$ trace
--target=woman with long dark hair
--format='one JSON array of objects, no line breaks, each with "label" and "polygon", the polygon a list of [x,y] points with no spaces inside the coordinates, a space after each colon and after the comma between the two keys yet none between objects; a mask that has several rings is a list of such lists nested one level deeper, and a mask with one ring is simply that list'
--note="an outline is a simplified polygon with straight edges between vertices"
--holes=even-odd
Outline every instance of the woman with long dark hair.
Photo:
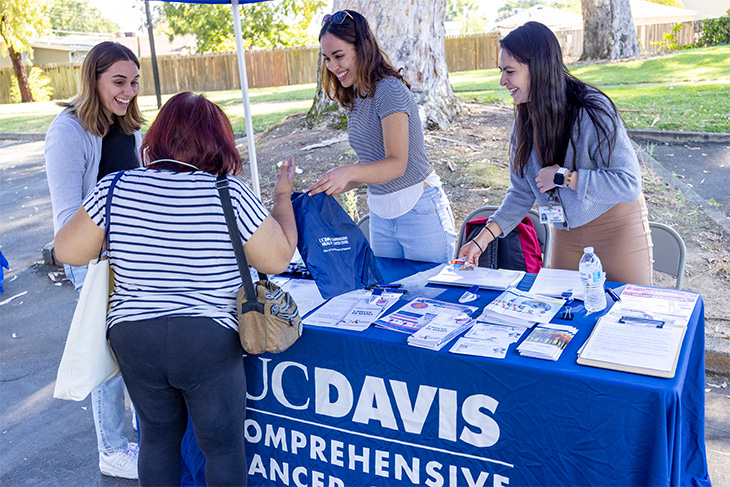
[{"label": "woman with long dark hair", "polygon": [[376,256],[443,263],[453,256],[455,235],[453,215],[439,177],[432,168],[425,153],[423,133],[419,113],[408,84],[379,45],[365,18],[354,10],[343,10],[324,17],[319,37],[323,58],[321,77],[325,92],[347,110],[349,143],[360,160],[356,163],[335,168],[329,171],[309,189],[310,195],[322,192],[335,195],[351,190],[362,184],[368,184],[368,204],[370,212],[370,243]]},{"label": "woman with long dark hair", "polygon": [[539,22],[528,22],[510,33],[500,41],[499,67],[501,72],[501,85],[508,89],[516,106],[516,117],[511,134],[510,169],[511,185],[502,204],[478,236],[460,249],[459,256],[475,261],[492,240],[513,230],[537,200],[542,219],[553,224],[549,267],[577,270],[584,247],[592,246],[602,262],[608,280],[650,285],[652,281],[652,246],[639,164],[622,121],[613,102],[603,92],[573,77],[564,65],[558,40],[551,30]]},{"label": "woman with long dark hair", "polygon": [[289,161],[283,162],[274,190],[271,213],[236,175],[242,166],[230,122],[221,109],[201,96],[186,92],[175,95],[162,108],[146,136],[142,145],[145,167],[123,172],[112,193],[110,221],[105,221],[105,205],[113,174],[102,179],[70,220],[56,233],[56,255],[61,261],[75,266],[97,256],[107,225],[110,229],[108,256],[114,279],[107,320],[109,339],[140,420],[139,485],[180,485],[181,463],[180,446],[190,417],[197,441],[206,459],[206,481],[208,485],[246,485],[247,469],[244,449],[245,379],[236,312],[236,294],[242,283],[216,184],[217,176],[226,175],[237,224],[248,262],[260,272],[276,274],[286,269],[296,247],[297,235],[291,200],[295,164]]},{"label": "woman with long dark hair", "polygon": [[[139,70],[140,64],[133,52],[123,45],[113,42],[103,42],[94,46],[88,53],[82,65],[79,92],[71,101],[59,103],[64,109],[51,123],[45,139],[45,156],[47,177],[53,210],[55,233],[69,220],[99,180],[109,173],[124,169],[132,169],[140,166],[139,150],[141,142],[140,128],[144,120],[137,105]],[[120,376],[101,385],[92,391],[91,402],[99,453],[99,466],[101,474],[132,479],[137,479],[137,444],[127,440],[123,433],[125,410],[124,383]],[[77,266],[64,265],[66,275],[78,291],[83,287],[88,261]]]}]

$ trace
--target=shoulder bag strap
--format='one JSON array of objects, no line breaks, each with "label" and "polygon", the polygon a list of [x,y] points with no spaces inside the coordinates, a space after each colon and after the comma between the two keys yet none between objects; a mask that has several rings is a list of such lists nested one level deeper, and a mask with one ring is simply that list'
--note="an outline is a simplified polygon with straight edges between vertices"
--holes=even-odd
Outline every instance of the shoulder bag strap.
[{"label": "shoulder bag strap", "polygon": [[97,261],[101,259],[104,249],[109,249],[110,229],[110,225],[111,205],[115,186],[125,171],[121,170],[116,173],[108,189],[105,207],[105,230],[104,237]]},{"label": "shoulder bag strap", "polygon": [[219,193],[228,230],[238,266],[247,301],[243,306],[253,306],[256,308],[263,308],[263,304],[259,303],[255,292],[243,246],[241,237],[237,227],[230,195],[227,175],[218,175],[216,182],[216,187]]}]

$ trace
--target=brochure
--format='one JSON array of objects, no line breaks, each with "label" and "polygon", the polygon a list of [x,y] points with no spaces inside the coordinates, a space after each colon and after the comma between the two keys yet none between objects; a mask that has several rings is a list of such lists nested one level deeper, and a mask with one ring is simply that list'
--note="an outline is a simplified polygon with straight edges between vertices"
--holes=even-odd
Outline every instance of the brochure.
[{"label": "brochure", "polygon": [[519,325],[521,321],[524,326],[532,326],[526,323],[548,323],[558,312],[565,303],[564,299],[536,295],[515,289],[508,289],[486,306],[478,321],[499,323],[500,318],[505,322],[515,318],[514,325]]},{"label": "brochure", "polygon": [[[315,311],[310,315],[303,319],[304,324],[308,325],[348,329],[365,330],[373,321],[366,323],[343,322],[358,305],[362,299],[369,301],[372,296],[371,290],[359,289],[332,298],[326,303]],[[379,317],[398,301],[403,293],[383,293],[378,298],[387,300],[378,314]]]},{"label": "brochure", "polygon": [[572,293],[573,299],[584,301],[583,289],[579,271],[561,269],[541,268],[529,292],[533,294],[555,297],[562,297],[564,293],[568,292]]},{"label": "brochure", "polygon": [[399,309],[394,312],[375,321],[375,324],[380,327],[396,331],[412,334],[417,331],[430,322],[440,314],[454,316],[461,314],[471,315],[477,308],[472,306],[444,302],[426,298],[416,298]]},{"label": "brochure", "polygon": [[516,286],[526,274],[523,271],[501,270],[479,267],[475,267],[463,270],[455,270],[446,263],[440,270],[438,274],[429,278],[428,282],[434,284],[440,284],[452,286],[469,287],[476,285],[483,289],[498,290],[504,290]]},{"label": "brochure", "polygon": [[460,313],[456,315],[446,314],[441,314],[437,316],[430,322],[408,337],[407,341],[409,345],[435,350],[439,350],[455,337],[474,324],[474,320],[464,313]]},{"label": "brochure", "polygon": [[549,323],[541,323],[536,326],[522,343],[516,349],[521,355],[536,358],[555,361],[559,358],[564,348],[576,334],[578,329],[574,327]]},{"label": "brochure", "polygon": [[465,336],[458,339],[454,345],[450,350],[451,353],[462,354],[502,359],[505,357],[510,344],[497,341],[481,340],[482,339],[469,338]]}]

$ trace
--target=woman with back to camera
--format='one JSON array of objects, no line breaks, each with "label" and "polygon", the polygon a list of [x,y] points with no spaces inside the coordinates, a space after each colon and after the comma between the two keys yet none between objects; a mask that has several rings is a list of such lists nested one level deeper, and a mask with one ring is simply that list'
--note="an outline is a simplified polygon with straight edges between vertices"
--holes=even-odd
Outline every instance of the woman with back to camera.
[{"label": "woman with back to camera", "polygon": [[513,230],[537,200],[542,218],[553,224],[549,267],[577,270],[585,246],[592,246],[601,260],[608,280],[647,285],[652,283],[652,246],[639,164],[623,123],[612,101],[601,91],[574,78],[564,65],[558,40],[550,29],[538,22],[528,22],[510,33],[500,41],[499,67],[501,72],[501,85],[508,89],[516,105],[516,116],[511,135],[510,166],[511,185],[501,205],[478,236],[460,249],[459,256],[474,262],[492,240]]},{"label": "woman with back to camera", "polygon": [[324,17],[319,37],[323,58],[321,77],[325,93],[347,110],[349,143],[359,158],[358,163],[338,167],[329,171],[308,190],[311,195],[322,192],[335,196],[364,184],[368,184],[368,204],[370,212],[370,243],[376,256],[442,263],[453,257],[455,235],[453,216],[439,177],[432,168],[425,153],[424,140],[419,113],[409,86],[399,71],[394,68],[388,56],[379,46],[365,18],[353,10],[343,10]]},{"label": "woman with back to camera", "polygon": [[294,162],[284,161],[274,188],[273,207],[270,214],[242,181],[230,175],[240,173],[241,163],[230,122],[220,108],[202,96],[187,92],[173,96],[163,107],[145,137],[142,148],[146,167],[124,172],[113,191],[110,222],[105,222],[104,207],[113,175],[103,178],[56,237],[56,254],[61,261],[77,265],[97,255],[107,224],[111,227],[108,253],[115,280],[108,316],[109,338],[140,420],[139,485],[180,485],[180,445],[190,416],[197,441],[206,458],[206,480],[208,485],[246,485],[247,468],[244,448],[245,380],[236,313],[236,293],[242,284],[216,184],[217,175],[227,175],[235,214],[248,262],[262,273],[284,272],[296,247],[297,235],[291,201]]},{"label": "woman with back to camera", "polygon": [[[45,139],[45,154],[47,178],[50,190],[56,232],[69,220],[100,179],[110,173],[124,169],[132,169],[140,166],[139,150],[141,142],[140,128],[143,121],[137,102],[139,70],[140,64],[134,53],[123,45],[113,42],[101,42],[89,51],[82,65],[79,94],[69,102],[59,104],[65,108],[51,123]],[[120,376],[101,385],[92,391],[91,400],[99,454],[99,466],[102,474],[133,479],[137,479],[137,444],[128,441],[123,432],[125,413],[124,383]],[[79,292],[84,282],[88,261],[77,266],[64,265],[66,274]]]}]

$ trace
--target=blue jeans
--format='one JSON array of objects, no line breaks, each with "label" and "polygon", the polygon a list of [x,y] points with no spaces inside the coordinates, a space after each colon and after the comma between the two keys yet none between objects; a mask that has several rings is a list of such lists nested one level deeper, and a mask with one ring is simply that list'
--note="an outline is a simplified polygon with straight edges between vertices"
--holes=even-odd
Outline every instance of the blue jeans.
[{"label": "blue jeans", "polygon": [[393,219],[384,219],[370,211],[370,243],[375,256],[418,261],[443,263],[453,258],[456,235],[453,215],[447,198],[441,187],[425,187],[423,194],[412,209],[405,214]]},{"label": "blue jeans", "polygon": [[[123,427],[125,416],[125,386],[121,376],[102,384],[92,391],[91,396],[92,409],[97,439],[97,446],[99,451],[108,453],[116,450],[126,448],[129,440],[123,435]],[[75,267],[64,264],[65,273],[80,293],[87,273],[87,266]]]}]

